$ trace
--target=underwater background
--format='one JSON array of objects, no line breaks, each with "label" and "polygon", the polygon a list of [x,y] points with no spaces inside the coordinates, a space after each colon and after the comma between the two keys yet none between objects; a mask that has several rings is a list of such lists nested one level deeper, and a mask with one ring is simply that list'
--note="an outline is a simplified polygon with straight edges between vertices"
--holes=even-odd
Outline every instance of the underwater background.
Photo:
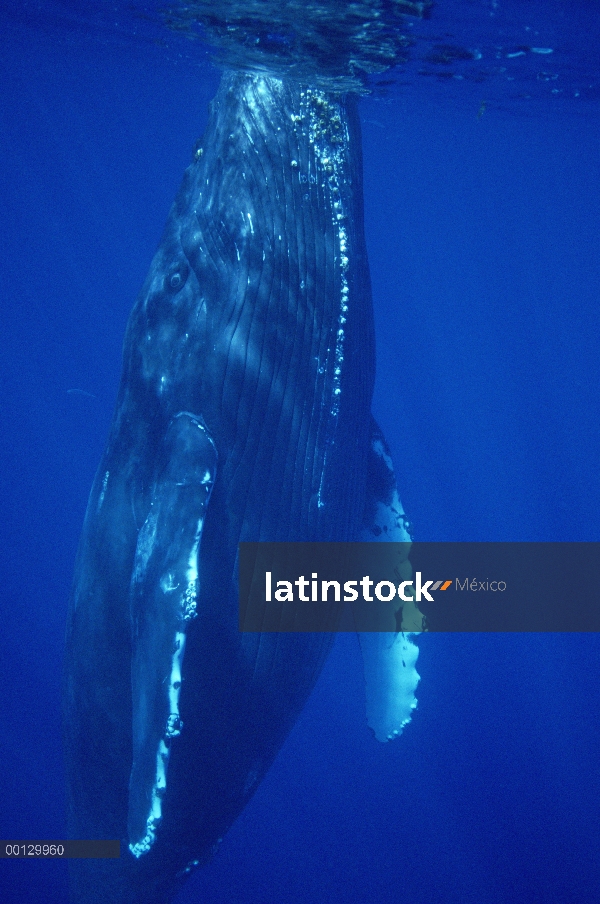
[{"label": "underwater background", "polygon": [[[377,331],[377,380],[374,411],[393,451],[401,497],[418,540],[600,540],[599,436],[600,266],[600,13],[595,2],[441,2],[432,8],[427,45],[416,45],[413,62],[362,101],[366,225]],[[3,769],[0,838],[65,838],[60,692],[65,618],[75,553],[91,483],[105,444],[119,381],[124,329],[219,80],[205,47],[161,30],[153,21],[114,4],[27,2],[0,6],[3,37],[0,59],[0,578],[0,753]],[[382,746],[366,728],[361,662],[355,637],[341,635],[310,701],[267,777],[209,865],[193,876],[178,899],[180,904],[357,902],[583,904],[600,900],[600,639],[595,635],[454,635],[420,638],[418,708],[400,740]],[[54,904],[68,900],[66,863],[1,862],[0,901]],[[565,606],[571,575],[564,573]]]}]

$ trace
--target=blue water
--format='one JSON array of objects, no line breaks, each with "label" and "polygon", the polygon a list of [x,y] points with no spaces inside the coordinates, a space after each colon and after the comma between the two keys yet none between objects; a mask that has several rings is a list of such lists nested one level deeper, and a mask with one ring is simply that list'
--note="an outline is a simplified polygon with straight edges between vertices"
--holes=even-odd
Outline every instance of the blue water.
[{"label": "blue water", "polygon": [[[588,84],[585,99],[573,89],[558,96],[539,78],[543,97],[515,100],[506,88],[424,79],[363,102],[366,220],[378,337],[378,377],[374,409],[393,450],[401,494],[419,540],[599,540],[598,434],[600,106],[595,99],[600,72],[575,56],[552,84]],[[73,561],[91,482],[105,443],[119,378],[122,341],[128,313],[145,276],[194,142],[202,132],[219,76],[203,55],[164,53],[159,44],[67,28],[51,19],[7,27],[0,62],[1,497],[0,502],[0,753],[3,769],[0,838],[59,838],[65,835],[60,718],[62,642]],[[353,637],[341,638],[302,717],[256,796],[227,837],[214,863],[194,876],[180,898],[182,902],[258,904],[353,902],[584,904],[600,900],[600,642],[595,635],[437,636],[421,638],[419,708],[400,741],[378,744],[366,728],[359,657]],[[66,902],[65,864],[1,862],[0,901]],[[577,25],[584,32],[586,4],[576,3]],[[571,575],[564,573],[566,606]]]}]

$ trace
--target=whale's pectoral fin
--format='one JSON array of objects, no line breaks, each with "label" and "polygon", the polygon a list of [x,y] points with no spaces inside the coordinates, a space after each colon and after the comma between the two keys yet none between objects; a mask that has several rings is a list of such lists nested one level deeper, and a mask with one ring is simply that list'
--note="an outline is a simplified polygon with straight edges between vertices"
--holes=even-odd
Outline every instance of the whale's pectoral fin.
[{"label": "whale's pectoral fin", "polygon": [[418,648],[410,639],[409,635],[402,633],[375,632],[377,633],[359,633],[360,644],[363,660],[366,690],[367,722],[378,740],[384,742],[392,739],[400,734],[404,726],[408,723],[417,704],[415,692],[419,679],[415,666],[418,655]]},{"label": "whale's pectoral fin", "polygon": [[201,418],[181,411],[171,420],[165,437],[163,467],[153,487],[150,511],[138,535],[130,592],[132,631],[133,762],[130,779],[128,829],[131,851],[137,858],[151,848],[162,813],[162,799],[166,792],[168,760],[171,742],[182,731],[179,703],[187,623],[195,617],[198,591],[198,554],[205,516],[216,474],[217,454],[214,444]]},{"label": "whale's pectoral fin", "polygon": [[[410,719],[417,702],[414,695],[419,679],[415,666],[419,650],[408,635],[423,631],[423,616],[410,598],[396,613],[396,632],[383,632],[359,633],[364,667],[368,723],[378,740],[387,741],[398,735]],[[367,497],[360,539],[364,542],[383,541],[398,544],[394,573],[390,578],[395,584],[411,580],[413,568],[408,560],[411,542],[408,522],[399,499],[390,451],[380,430],[373,419],[368,464]]]}]

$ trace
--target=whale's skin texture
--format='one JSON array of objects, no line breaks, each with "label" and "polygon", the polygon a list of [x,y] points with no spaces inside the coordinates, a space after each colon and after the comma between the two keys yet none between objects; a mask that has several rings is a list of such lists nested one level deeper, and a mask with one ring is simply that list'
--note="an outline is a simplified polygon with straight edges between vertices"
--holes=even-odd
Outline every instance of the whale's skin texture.
[{"label": "whale's skin texture", "polygon": [[[64,701],[70,837],[121,839],[121,860],[72,861],[71,893],[74,904],[162,904],[171,900],[193,867],[204,862],[253,794],[305,704],[331,645],[328,634],[239,634],[236,559],[238,541],[356,540],[365,511],[374,373],[374,337],[371,294],[363,224],[360,134],[356,101],[259,74],[225,73],[210,111],[208,125],[171,210],[162,239],[127,326],[122,378],[108,443],[91,492],[78,554],[68,621]],[[157,820],[148,822],[153,800],[159,804]]]}]

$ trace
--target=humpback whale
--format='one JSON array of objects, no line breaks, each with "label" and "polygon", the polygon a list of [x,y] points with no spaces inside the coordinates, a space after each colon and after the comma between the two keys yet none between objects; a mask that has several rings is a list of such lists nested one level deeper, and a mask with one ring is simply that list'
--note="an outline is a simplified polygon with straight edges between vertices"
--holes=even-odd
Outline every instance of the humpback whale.
[{"label": "humpback whale", "polygon": [[[75,904],[166,904],[195,867],[207,861],[264,776],[309,696],[332,643],[331,634],[238,632],[237,553],[239,541],[407,540],[408,535],[387,446],[370,412],[375,365],[372,302],[363,223],[361,142],[356,98],[261,72],[225,71],[210,111],[208,124],[170,212],[164,234],[126,328],[120,389],[107,446],[91,491],[77,561],[68,618],[64,702],[70,837],[121,839],[121,859],[73,862],[70,893]],[[399,732],[414,707],[416,647],[402,633],[363,638],[371,726],[382,739]]]}]

